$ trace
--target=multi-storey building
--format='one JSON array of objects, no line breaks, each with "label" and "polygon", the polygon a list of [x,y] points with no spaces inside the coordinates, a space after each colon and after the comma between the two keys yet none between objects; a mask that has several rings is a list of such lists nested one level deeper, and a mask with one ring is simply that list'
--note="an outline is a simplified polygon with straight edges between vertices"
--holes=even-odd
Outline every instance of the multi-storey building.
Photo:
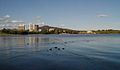
[{"label": "multi-storey building", "polygon": [[31,24],[29,26],[29,31],[32,32],[37,32],[39,29],[39,25]]},{"label": "multi-storey building", "polygon": [[18,26],[18,30],[21,31],[25,31],[25,25],[23,24],[19,24]]}]

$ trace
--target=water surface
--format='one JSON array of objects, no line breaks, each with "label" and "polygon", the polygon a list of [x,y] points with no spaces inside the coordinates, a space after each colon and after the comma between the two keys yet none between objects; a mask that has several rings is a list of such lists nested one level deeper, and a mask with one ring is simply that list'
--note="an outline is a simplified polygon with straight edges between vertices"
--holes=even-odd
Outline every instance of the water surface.
[{"label": "water surface", "polygon": [[104,35],[22,35],[4,36],[0,36],[0,70],[119,70],[120,68],[120,35],[117,34],[113,35],[112,34],[110,35],[102,34]]}]

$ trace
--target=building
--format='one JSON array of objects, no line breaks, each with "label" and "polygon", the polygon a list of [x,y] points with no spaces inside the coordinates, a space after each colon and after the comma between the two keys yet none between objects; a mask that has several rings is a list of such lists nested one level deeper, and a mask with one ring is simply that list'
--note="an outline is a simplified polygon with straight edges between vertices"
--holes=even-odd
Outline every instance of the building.
[{"label": "building", "polygon": [[49,32],[54,31],[54,28],[49,28]]},{"label": "building", "polygon": [[87,34],[96,34],[96,33],[90,30],[91,31],[87,31]]},{"label": "building", "polygon": [[21,31],[25,31],[25,25],[23,24],[19,24],[18,26],[18,30]]},{"label": "building", "polygon": [[90,30],[86,32],[89,34],[91,34],[93,32]]},{"label": "building", "polygon": [[32,32],[37,32],[39,29],[39,25],[31,24],[29,26],[29,31]]}]

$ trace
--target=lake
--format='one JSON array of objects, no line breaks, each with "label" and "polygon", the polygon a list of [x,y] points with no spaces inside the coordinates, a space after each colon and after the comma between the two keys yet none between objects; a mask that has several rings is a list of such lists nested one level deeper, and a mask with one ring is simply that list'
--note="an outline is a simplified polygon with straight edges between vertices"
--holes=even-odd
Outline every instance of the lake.
[{"label": "lake", "polygon": [[18,35],[4,36],[0,36],[0,70],[120,70],[120,34],[97,34],[94,35],[90,34],[77,34],[79,35],[75,34],[71,35],[70,34],[60,35],[43,35],[35,34],[37,35],[32,34],[34,35]]}]

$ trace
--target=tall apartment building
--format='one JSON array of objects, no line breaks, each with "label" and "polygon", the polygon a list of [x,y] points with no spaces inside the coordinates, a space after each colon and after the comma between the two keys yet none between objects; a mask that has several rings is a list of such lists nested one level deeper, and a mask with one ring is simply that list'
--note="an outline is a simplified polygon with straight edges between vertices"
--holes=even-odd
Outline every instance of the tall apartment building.
[{"label": "tall apartment building", "polygon": [[18,26],[18,30],[21,31],[25,31],[25,25],[23,24],[19,24]]},{"label": "tall apartment building", "polygon": [[31,24],[29,26],[29,31],[32,32],[37,32],[39,29],[39,25]]}]

